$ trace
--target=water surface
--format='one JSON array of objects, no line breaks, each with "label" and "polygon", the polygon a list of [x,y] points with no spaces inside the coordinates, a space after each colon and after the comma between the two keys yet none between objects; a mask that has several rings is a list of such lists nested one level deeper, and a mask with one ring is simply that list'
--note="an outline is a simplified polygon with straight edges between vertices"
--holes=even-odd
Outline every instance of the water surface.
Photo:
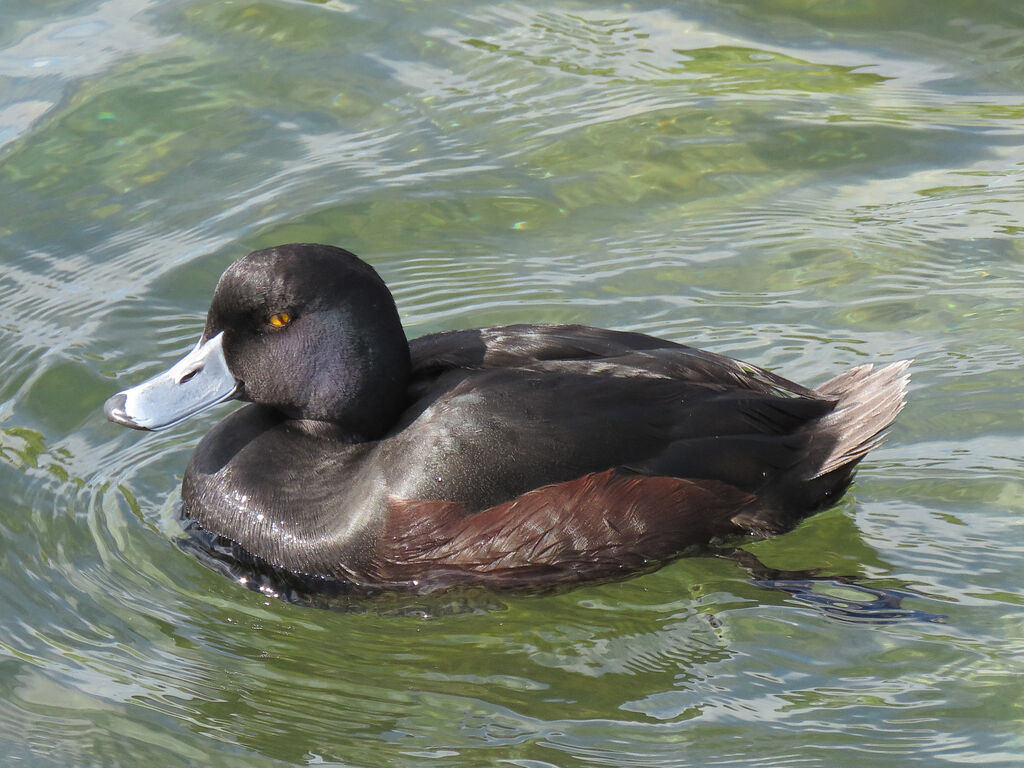
[{"label": "water surface", "polygon": [[[247,0],[6,0],[0,7],[0,365],[0,753],[9,765],[74,766],[698,766],[1018,764],[1024,745],[1024,589],[1021,342],[1024,286],[1024,12],[1016,0],[819,3],[785,0],[653,4]],[[192,446],[231,405],[159,434],[139,435],[104,422],[99,408],[110,392],[162,369],[195,341],[218,273],[245,251],[292,240],[342,244],[367,258],[394,288],[409,334],[510,322],[577,322],[653,333],[753,361],[813,385],[854,364],[915,358],[910,406],[864,465],[850,496],[786,536],[747,547],[767,566],[853,580],[864,589],[771,590],[733,561],[693,557],[637,578],[538,597],[476,593],[353,601],[329,612],[265,599],[204,568],[176,546],[178,486]]]}]

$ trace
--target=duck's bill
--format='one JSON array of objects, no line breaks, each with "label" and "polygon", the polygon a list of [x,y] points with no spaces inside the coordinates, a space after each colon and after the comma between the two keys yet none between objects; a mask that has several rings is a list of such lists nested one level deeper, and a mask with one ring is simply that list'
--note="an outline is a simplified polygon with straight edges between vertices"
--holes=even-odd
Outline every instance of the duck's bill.
[{"label": "duck's bill", "polygon": [[118,393],[107,400],[104,406],[104,413],[109,420],[135,429],[156,430],[171,426],[207,408],[237,396],[241,387],[229,370],[223,351],[223,332],[205,341],[201,340],[190,353],[168,370],[134,387]]}]

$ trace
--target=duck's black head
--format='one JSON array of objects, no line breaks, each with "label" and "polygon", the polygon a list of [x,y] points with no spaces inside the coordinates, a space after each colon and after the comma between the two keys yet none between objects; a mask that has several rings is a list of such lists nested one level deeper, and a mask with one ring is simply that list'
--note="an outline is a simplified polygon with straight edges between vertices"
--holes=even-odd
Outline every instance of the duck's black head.
[{"label": "duck's black head", "polygon": [[409,369],[409,349],[392,296],[374,269],[349,252],[332,246],[313,244],[290,244],[253,252],[230,265],[217,284],[202,338],[192,353],[164,374],[108,400],[107,417],[129,426],[151,429],[169,425],[215,402],[234,397],[266,405],[310,427],[327,426],[350,439],[370,439],[381,436],[395,423],[404,405]]}]

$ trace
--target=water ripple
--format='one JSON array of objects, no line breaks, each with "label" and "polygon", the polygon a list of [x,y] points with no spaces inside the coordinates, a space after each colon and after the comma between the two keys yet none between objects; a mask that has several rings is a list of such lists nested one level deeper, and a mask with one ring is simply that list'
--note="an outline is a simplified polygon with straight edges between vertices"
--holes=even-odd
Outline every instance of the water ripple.
[{"label": "water ripple", "polygon": [[[1021,671],[1019,512],[1024,508],[1024,469],[1018,451],[1022,314],[1019,11],[974,3],[797,7],[783,0],[749,8],[541,7],[526,3],[450,4],[111,0],[47,15],[28,3],[0,7],[0,258],[0,365],[1,512],[0,754],[32,764],[405,765],[828,765],[847,753],[866,766],[948,761],[1014,765],[1021,746],[1015,708]],[[777,539],[747,546],[769,565],[815,576],[766,584],[726,559],[692,558],[628,580],[539,597],[482,593],[340,601],[331,612],[283,604],[237,587],[174,546],[180,475],[196,442],[230,405],[171,431],[139,436],[103,422],[99,407],[110,392],[160,370],[194,344],[218,273],[247,249],[309,239],[345,245],[369,258],[393,287],[409,333],[523,321],[580,322],[660,334],[768,365],[813,384],[855,363],[915,357],[912,400],[843,503]],[[855,585],[830,604],[820,596],[830,582]]]}]

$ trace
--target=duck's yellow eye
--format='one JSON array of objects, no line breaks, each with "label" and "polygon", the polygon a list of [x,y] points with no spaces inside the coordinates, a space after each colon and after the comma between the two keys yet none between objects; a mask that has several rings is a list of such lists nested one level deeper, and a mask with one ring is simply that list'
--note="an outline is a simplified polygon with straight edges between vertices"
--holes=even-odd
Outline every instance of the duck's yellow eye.
[{"label": "duck's yellow eye", "polygon": [[275,314],[269,318],[269,324],[275,327],[283,327],[290,323],[292,318],[288,312],[281,312]]}]

